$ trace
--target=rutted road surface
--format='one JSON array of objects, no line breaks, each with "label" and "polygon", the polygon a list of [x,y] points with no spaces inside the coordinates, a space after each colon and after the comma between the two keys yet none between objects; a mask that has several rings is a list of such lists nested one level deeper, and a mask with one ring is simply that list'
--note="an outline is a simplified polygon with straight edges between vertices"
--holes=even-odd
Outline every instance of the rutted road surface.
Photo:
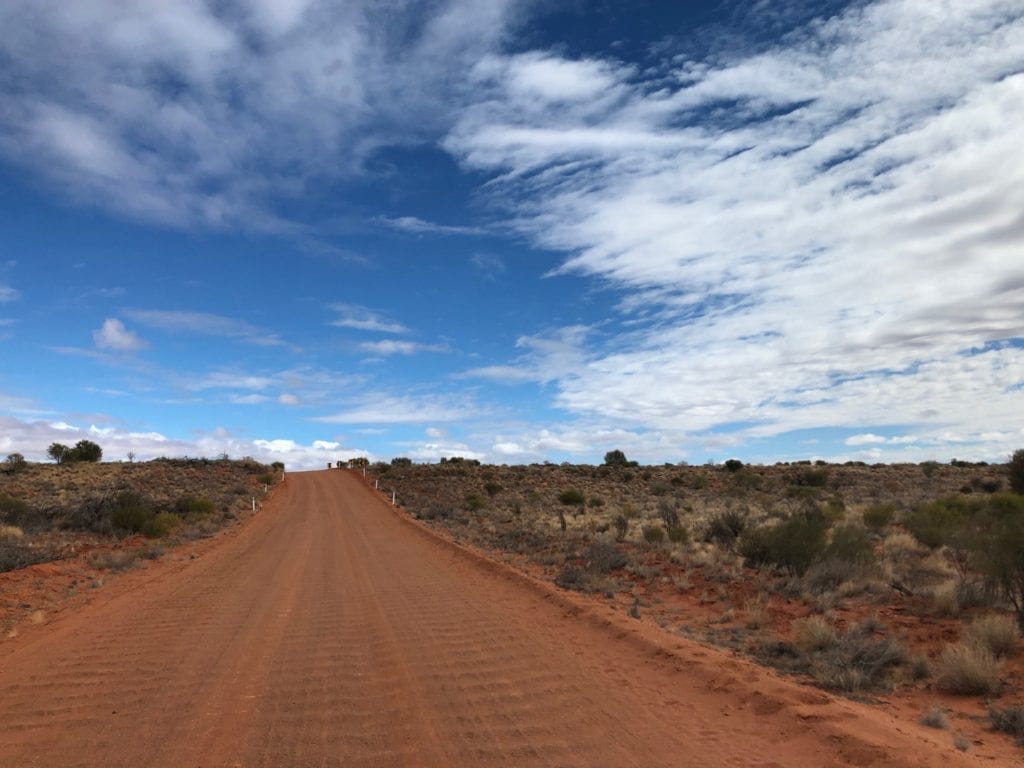
[{"label": "rutted road surface", "polygon": [[187,564],[164,563],[119,578],[132,587],[101,592],[90,605],[0,647],[0,766],[182,766],[187,767],[422,766],[930,766],[967,764],[942,735],[895,723],[878,712],[801,687],[716,651],[701,648],[537,584],[442,541],[397,513],[347,471],[290,474],[261,514]]}]

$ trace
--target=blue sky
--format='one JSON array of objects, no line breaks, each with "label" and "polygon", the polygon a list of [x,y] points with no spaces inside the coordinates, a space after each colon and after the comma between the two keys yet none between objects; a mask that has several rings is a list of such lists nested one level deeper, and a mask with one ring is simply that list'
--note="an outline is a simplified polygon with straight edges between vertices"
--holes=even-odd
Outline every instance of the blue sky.
[{"label": "blue sky", "polygon": [[425,460],[460,454],[498,463],[599,460],[614,447],[643,462],[705,461],[1002,459],[1024,443],[1024,6],[1005,0],[892,0],[881,2],[617,2],[548,4],[499,0],[412,2],[227,1],[10,0],[0,7],[0,449],[41,460],[49,443],[96,439],[109,459],[171,455],[250,455],[300,468],[355,456]]}]

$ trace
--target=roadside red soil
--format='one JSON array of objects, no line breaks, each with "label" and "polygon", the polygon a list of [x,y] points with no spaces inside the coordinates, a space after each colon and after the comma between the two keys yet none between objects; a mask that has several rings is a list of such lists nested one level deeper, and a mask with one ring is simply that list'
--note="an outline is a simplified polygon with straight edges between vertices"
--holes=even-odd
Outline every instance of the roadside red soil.
[{"label": "roadside red soil", "polygon": [[391,508],[349,472],[293,473],[272,495],[264,510],[233,535],[206,542],[194,561],[172,557],[120,577],[77,611],[69,611],[0,645],[0,766],[765,766],[957,766],[981,762],[954,750],[946,734],[894,719],[883,712],[805,688],[727,654],[667,635],[651,625],[568,594],[446,542]]}]

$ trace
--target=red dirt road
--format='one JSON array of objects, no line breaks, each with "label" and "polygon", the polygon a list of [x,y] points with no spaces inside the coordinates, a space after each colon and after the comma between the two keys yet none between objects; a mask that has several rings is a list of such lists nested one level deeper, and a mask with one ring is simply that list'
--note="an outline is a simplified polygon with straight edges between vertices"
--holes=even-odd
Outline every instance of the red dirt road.
[{"label": "red dirt road", "polygon": [[0,646],[0,767],[31,766],[281,766],[643,766],[950,766],[975,763],[952,748],[950,734],[899,723],[874,710],[806,689],[738,659],[665,635],[656,629],[548,588],[438,538],[391,508],[347,471],[291,474],[260,513],[237,532],[208,547],[192,563],[163,563],[120,577],[126,587],[99,592],[91,604]]}]

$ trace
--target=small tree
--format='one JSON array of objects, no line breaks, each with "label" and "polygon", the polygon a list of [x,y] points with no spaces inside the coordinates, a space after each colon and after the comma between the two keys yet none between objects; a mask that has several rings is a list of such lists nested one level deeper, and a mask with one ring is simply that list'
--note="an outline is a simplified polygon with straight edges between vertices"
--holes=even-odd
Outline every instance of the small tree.
[{"label": "small tree", "polygon": [[7,472],[12,473],[20,472],[26,469],[28,464],[24,457],[21,453],[11,453],[5,458],[4,467]]},{"label": "small tree", "polygon": [[68,446],[56,442],[51,444],[47,450],[47,455],[51,458],[58,464],[65,463],[71,450]]},{"label": "small tree", "polygon": [[97,443],[84,439],[77,442],[73,449],[71,449],[71,461],[99,462],[102,458],[102,449]]},{"label": "small tree", "polygon": [[1010,486],[1013,491],[1018,494],[1024,494],[1024,449],[1017,449],[1011,456],[1008,467],[1009,481]]},{"label": "small tree", "polygon": [[604,457],[604,464],[611,466],[625,466],[629,463],[623,451],[616,449],[607,452]]}]

